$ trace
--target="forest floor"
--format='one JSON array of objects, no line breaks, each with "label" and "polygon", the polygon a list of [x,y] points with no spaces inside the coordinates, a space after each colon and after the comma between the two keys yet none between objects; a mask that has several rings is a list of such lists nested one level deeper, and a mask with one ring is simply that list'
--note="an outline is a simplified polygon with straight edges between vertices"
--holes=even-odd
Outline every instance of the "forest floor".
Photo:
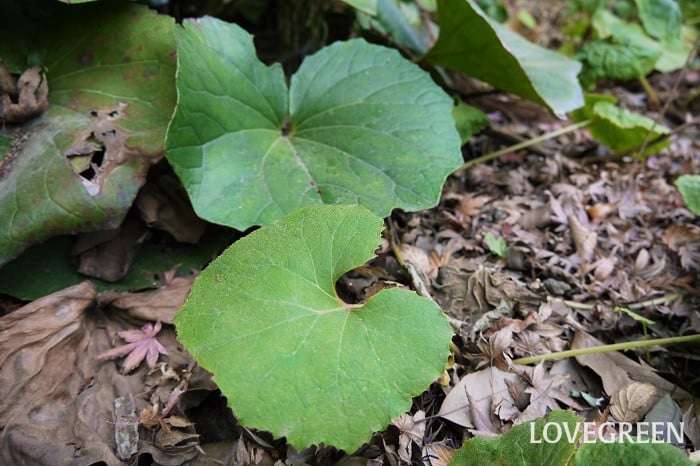
[{"label": "forest floor", "polygon": [[[455,332],[452,361],[443,378],[414,400],[412,409],[354,453],[320,446],[297,452],[283,440],[239,425],[208,374],[197,366],[176,340],[171,318],[183,302],[193,278],[169,272],[159,277],[159,287],[143,291],[99,291],[86,282],[29,302],[0,295],[0,349],[32,363],[0,367],[0,383],[18,388],[1,402],[33,407],[11,422],[18,464],[30,457],[55,462],[57,458],[92,458],[110,464],[114,448],[102,440],[118,429],[125,449],[136,446],[135,464],[389,465],[414,464],[446,465],[455,449],[473,435],[499,436],[515,424],[542,417],[553,409],[570,409],[591,422],[612,415],[616,420],[633,422],[656,405],[660,421],[683,422],[687,442],[679,447],[692,451],[700,450],[700,356],[697,343],[593,354],[531,364],[519,358],[600,345],[700,333],[698,274],[700,267],[700,227],[673,184],[679,175],[700,173],[700,104],[686,99],[700,84],[700,71],[687,71],[653,75],[648,79],[664,107],[653,108],[637,82],[606,86],[624,107],[655,119],[675,132],[668,147],[644,160],[609,154],[582,129],[500,157],[448,177],[439,206],[415,213],[395,212],[387,221],[383,245],[375,260],[343,277],[337,287],[346,298],[360,300],[386,286],[407,287],[429,296],[445,311]],[[535,105],[501,93],[471,94],[470,82],[464,82],[466,102],[487,112],[494,124],[463,147],[466,160],[570,125]],[[116,333],[148,344],[128,375],[119,361],[103,362],[97,356],[123,343]],[[120,257],[113,252],[91,266],[103,270],[120,268]],[[620,399],[633,391],[646,410],[641,415]],[[106,418],[120,392],[133,395],[122,399],[121,418]],[[80,395],[70,406],[62,403],[67,387]],[[153,370],[142,363],[147,348],[155,352]],[[162,328],[143,328],[148,322],[162,322]]]}]

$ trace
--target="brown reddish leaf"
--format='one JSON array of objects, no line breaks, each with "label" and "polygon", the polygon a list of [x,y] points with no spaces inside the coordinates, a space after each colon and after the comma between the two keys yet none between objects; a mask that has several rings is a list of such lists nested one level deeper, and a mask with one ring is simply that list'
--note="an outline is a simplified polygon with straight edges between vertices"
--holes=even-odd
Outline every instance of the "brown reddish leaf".
[{"label": "brown reddish leaf", "polygon": [[462,214],[466,218],[474,217],[480,213],[484,205],[491,201],[490,196],[481,195],[477,195],[473,193],[467,193],[460,201],[457,206],[456,210]]},{"label": "brown reddish leaf", "polygon": [[600,221],[604,219],[612,214],[617,210],[617,205],[610,203],[599,203],[586,207],[587,212],[593,221]]},{"label": "brown reddish leaf", "polygon": [[161,331],[161,324],[158,320],[155,325],[149,323],[144,325],[141,330],[127,330],[116,333],[128,343],[104,352],[95,357],[99,360],[105,360],[114,359],[126,356],[125,360],[122,367],[123,372],[127,374],[139,366],[144,359],[145,359],[149,368],[154,368],[160,354],[168,354],[166,350],[155,336]]}]

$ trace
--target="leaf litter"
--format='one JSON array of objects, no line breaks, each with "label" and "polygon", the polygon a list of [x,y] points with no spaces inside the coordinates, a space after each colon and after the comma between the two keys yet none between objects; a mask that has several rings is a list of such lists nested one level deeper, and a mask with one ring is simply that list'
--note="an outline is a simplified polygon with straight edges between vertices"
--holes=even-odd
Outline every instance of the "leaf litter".
[{"label": "leaf litter", "polygon": [[[660,154],[629,164],[602,155],[581,157],[580,148],[595,146],[582,131],[542,144],[538,150],[516,153],[448,178],[439,207],[413,214],[395,212],[389,225],[393,238],[382,246],[379,257],[365,268],[340,280],[360,300],[383,283],[419,288],[442,306],[455,330],[453,362],[445,378],[414,400],[413,408],[355,452],[342,453],[328,446],[297,451],[266,433],[240,427],[206,373],[195,365],[176,340],[171,320],[188,293],[192,278],[172,276],[159,288],[138,292],[97,292],[88,284],[76,285],[20,307],[3,296],[4,316],[0,317],[0,460],[9,464],[136,463],[142,458],[164,464],[205,464],[206,460],[237,464],[446,464],[457,447],[471,435],[501,435],[514,425],[544,416],[551,409],[568,408],[590,420],[659,420],[685,423],[686,450],[700,450],[698,387],[690,382],[698,377],[693,347],[652,347],[648,356],[642,352],[593,354],[529,367],[513,363],[519,357],[644,338],[641,323],[613,309],[624,306],[653,321],[648,331],[656,338],[700,332],[696,292],[700,253],[700,231],[672,183],[678,175],[700,171],[698,137],[680,135]],[[519,101],[491,103],[501,112],[495,129],[526,139],[561,125],[543,113],[532,116],[532,107]],[[143,223],[164,229],[181,240],[197,239],[199,225],[181,235],[177,224],[189,221],[158,219],[163,197],[173,195],[152,185],[140,205]],[[119,361],[100,361],[99,355],[127,353],[121,335],[140,352],[121,371]],[[488,232],[504,239],[512,254],[501,259],[490,253],[485,239]],[[500,142],[496,136],[475,136],[466,149],[486,152]],[[644,106],[625,89],[615,88],[627,107]],[[663,75],[651,81],[661,92],[668,88]],[[481,98],[473,103],[490,110]],[[112,251],[104,260],[117,262]],[[595,400],[611,404],[607,410]],[[541,150],[553,151],[544,159]]]}]

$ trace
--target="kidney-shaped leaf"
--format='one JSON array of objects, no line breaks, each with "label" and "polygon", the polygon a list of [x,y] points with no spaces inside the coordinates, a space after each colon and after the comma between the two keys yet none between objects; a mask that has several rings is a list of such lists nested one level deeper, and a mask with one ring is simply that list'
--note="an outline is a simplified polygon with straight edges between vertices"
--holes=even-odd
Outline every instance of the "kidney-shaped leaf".
[{"label": "kidney-shaped leaf", "polygon": [[399,56],[398,52],[357,40],[336,43],[307,58],[292,79],[288,92],[281,66],[265,67],[256,57],[251,36],[239,27],[209,17],[187,22],[178,31],[178,103],[166,139],[167,157],[186,187],[198,215],[210,221],[242,229],[257,224],[267,224],[300,207],[319,204],[358,203],[385,217],[395,206],[412,211],[435,205],[446,176],[461,163],[460,141],[450,114],[452,101],[422,70]]},{"label": "kidney-shaped leaf", "polygon": [[637,154],[641,159],[661,150],[669,144],[668,139],[662,136],[669,134],[670,130],[664,126],[656,123],[649,118],[615,105],[616,100],[614,96],[598,94],[586,94],[586,105],[572,113],[572,119],[577,122],[590,120],[589,131],[594,138],[615,152],[625,152],[640,148],[646,139],[648,144],[643,154]]},{"label": "kidney-shaped leaf", "polygon": [[559,115],[583,106],[582,90],[576,77],[581,68],[580,64],[559,54],[535,45],[490,18],[471,0],[438,0],[440,34],[434,46],[425,56],[425,60],[466,74],[484,81],[500,89],[511,92],[529,100],[545,105]]},{"label": "kidney-shaped leaf", "polygon": [[42,3],[35,11],[21,2],[9,2],[8,13],[0,16],[0,30],[10,31],[0,43],[0,58],[9,57],[5,62],[11,72],[21,72],[31,64],[44,65],[41,77],[34,67],[35,77],[48,81],[48,110],[32,121],[0,127],[0,139],[10,139],[12,148],[0,173],[0,263],[5,263],[27,246],[56,235],[116,227],[122,220],[144,180],[148,165],[162,155],[165,130],[175,102],[174,76],[175,68],[172,18],[158,14],[141,5],[117,2],[69,6],[59,3]]},{"label": "kidney-shaped leaf", "polygon": [[383,221],[361,206],[329,205],[303,208],[239,240],[208,266],[196,280],[185,305],[175,318],[178,337],[195,359],[206,369],[214,373],[214,379],[242,423],[283,436],[298,449],[321,441],[351,452],[370,438],[373,431],[384,429],[391,419],[410,409],[412,396],[424,390],[444,369],[452,331],[444,315],[435,303],[412,292],[396,289],[383,290],[361,305],[347,305],[338,298],[334,286],[342,274],[370,259],[380,240]]}]

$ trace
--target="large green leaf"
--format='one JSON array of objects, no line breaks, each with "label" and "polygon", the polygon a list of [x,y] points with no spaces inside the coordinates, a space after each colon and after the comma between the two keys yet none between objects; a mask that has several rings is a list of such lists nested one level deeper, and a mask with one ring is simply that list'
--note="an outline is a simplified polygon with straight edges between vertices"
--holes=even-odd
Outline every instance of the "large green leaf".
[{"label": "large green leaf", "polygon": [[681,37],[682,13],[677,1],[673,0],[635,0],[639,14],[641,20],[645,30],[652,36],[657,38],[664,43],[670,43],[679,41]]},{"label": "large green leaf", "polygon": [[591,124],[587,127],[594,138],[615,152],[625,152],[640,148],[646,139],[648,145],[642,154],[637,154],[642,158],[652,154],[669,145],[668,138],[659,140],[663,135],[671,133],[669,129],[642,115],[631,112],[615,105],[616,100],[613,96],[597,94],[586,94],[586,106],[572,113],[572,118],[575,122],[590,120]]},{"label": "large green leaf", "polygon": [[581,419],[569,411],[552,411],[547,417],[514,426],[505,434],[497,438],[483,437],[475,437],[467,441],[455,454],[450,463],[453,466],[483,465],[524,466],[564,466],[575,451],[576,440],[580,435],[578,429]]},{"label": "large green leaf", "polygon": [[484,81],[500,89],[505,90],[546,106],[556,113],[562,114],[583,106],[582,92],[576,76],[582,67],[579,63],[529,42],[489,17],[471,0],[438,0],[440,19],[440,34],[434,46],[423,58],[429,62],[461,72]]},{"label": "large green leaf", "polygon": [[451,466],[485,465],[522,466],[579,466],[605,464],[624,466],[639,466],[668,465],[689,466],[693,464],[679,448],[641,437],[621,434],[614,438],[596,439],[595,434],[600,428],[591,423],[584,427],[586,431],[582,442],[577,445],[577,441],[581,436],[582,419],[568,411],[558,410],[550,413],[544,418],[514,426],[505,434],[497,438],[476,437],[469,440],[456,452],[450,463]]},{"label": "large green leaf", "polygon": [[[53,235],[117,227],[123,218],[144,179],[148,166],[162,154],[165,131],[175,100],[174,76],[173,18],[158,15],[143,6],[118,1],[71,6],[55,2],[43,4],[40,10],[25,9],[21,2],[13,2],[7,8],[12,13],[0,15],[0,30],[15,31],[0,42],[0,58],[12,56],[10,69],[19,66],[15,51],[22,50],[27,65],[37,63],[45,66],[50,93],[48,110],[37,118],[21,125],[6,125],[0,131],[0,136],[12,139],[11,161],[0,176],[0,217],[4,226],[0,231],[0,265],[11,259],[29,244],[40,242]],[[101,166],[92,173],[78,173],[92,162]]]},{"label": "large green leaf", "polygon": [[585,466],[599,464],[607,464],[619,466],[656,466],[660,465],[687,466],[696,466],[696,463],[692,461],[684,454],[682,450],[670,444],[647,440],[636,441],[636,436],[627,441],[607,443],[600,441],[593,443],[585,443],[579,448],[569,464],[571,466]]},{"label": "large green leaf", "polygon": [[321,441],[351,452],[411,406],[411,397],[425,389],[444,369],[452,331],[444,315],[435,303],[412,292],[396,289],[382,290],[361,306],[344,304],[336,294],[335,283],[346,272],[370,259],[379,243],[383,221],[361,206],[327,205],[303,208],[270,225],[257,230],[235,243],[198,276],[184,307],[175,317],[178,338],[202,367],[214,373],[214,378],[241,423],[282,435],[298,449]]},{"label": "large green leaf", "polygon": [[204,219],[242,229],[258,224],[267,224],[300,207],[314,204],[357,203],[384,217],[396,206],[410,211],[431,207],[437,202],[445,177],[461,163],[460,141],[450,114],[452,100],[420,69],[399,56],[398,52],[357,40],[336,43],[305,59],[293,78],[288,92],[281,66],[266,67],[256,58],[251,36],[237,26],[209,18],[184,22],[184,28],[178,28],[178,104],[167,134],[167,156],[188,191],[196,212]]}]

